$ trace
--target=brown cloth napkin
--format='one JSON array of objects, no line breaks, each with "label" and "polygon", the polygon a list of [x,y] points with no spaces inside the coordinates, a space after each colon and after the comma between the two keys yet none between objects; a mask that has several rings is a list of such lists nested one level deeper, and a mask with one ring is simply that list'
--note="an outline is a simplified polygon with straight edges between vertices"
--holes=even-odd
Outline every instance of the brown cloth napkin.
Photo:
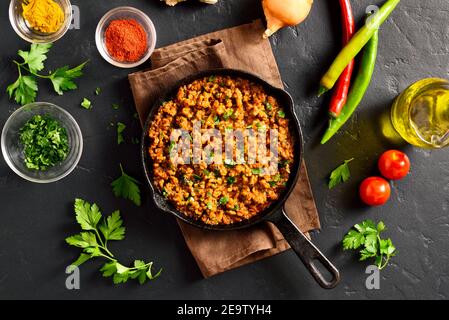
[{"label": "brown cloth napkin", "polygon": [[[130,74],[129,78],[137,110],[143,123],[152,105],[157,98],[181,79],[196,72],[216,68],[234,68],[254,73],[277,87],[283,87],[282,82],[269,41],[261,38],[264,30],[261,20],[252,23],[204,35],[156,50],[151,57],[152,69]],[[267,222],[243,230],[224,232],[202,230],[178,221],[187,244],[193,255],[203,275],[207,277],[226,271],[287,250],[289,246],[275,226]],[[286,211],[295,224],[304,232],[319,229],[320,225],[317,211],[310,186],[305,164],[303,162],[299,182],[286,204]]]}]

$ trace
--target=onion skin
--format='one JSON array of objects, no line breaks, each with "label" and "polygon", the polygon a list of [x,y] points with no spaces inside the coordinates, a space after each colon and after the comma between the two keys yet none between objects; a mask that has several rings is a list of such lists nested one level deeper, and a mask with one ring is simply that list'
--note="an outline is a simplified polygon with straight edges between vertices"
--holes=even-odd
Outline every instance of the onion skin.
[{"label": "onion skin", "polygon": [[304,21],[311,11],[313,0],[263,0],[262,5],[267,22],[267,30],[263,33],[263,38],[267,38],[283,27],[294,26]]}]

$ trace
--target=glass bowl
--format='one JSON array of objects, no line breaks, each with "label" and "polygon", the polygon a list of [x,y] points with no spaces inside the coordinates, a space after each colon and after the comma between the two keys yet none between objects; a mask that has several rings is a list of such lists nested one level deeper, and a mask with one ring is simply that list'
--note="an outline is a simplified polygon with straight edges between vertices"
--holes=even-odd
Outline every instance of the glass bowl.
[{"label": "glass bowl", "polygon": [[[131,68],[136,67],[147,61],[155,49],[156,41],[156,31],[154,25],[149,17],[143,12],[135,8],[126,6],[113,9],[106,13],[99,22],[96,31],[95,39],[97,48],[103,58],[111,64],[118,67],[125,68]],[[124,62],[115,60],[109,53],[105,45],[104,32],[112,21],[118,19],[135,19],[144,29],[147,35],[147,39],[148,43],[146,52],[141,59],[135,62]]]},{"label": "glass bowl", "polygon": [[[26,105],[20,108],[13,113],[5,123],[1,136],[1,148],[4,159],[10,168],[21,177],[29,181],[40,183],[48,183],[57,181],[65,177],[75,169],[81,157],[83,148],[83,140],[81,130],[73,117],[65,110],[53,104],[44,102],[38,102]],[[44,171],[27,169],[24,160],[23,147],[20,142],[20,130],[27,121],[36,115],[47,115],[58,121],[66,129],[68,138],[69,152],[65,160],[58,164]]]},{"label": "glass bowl", "polygon": [[44,33],[33,29],[29,26],[28,22],[24,19],[22,14],[23,10],[22,5],[24,0],[11,0],[9,10],[9,16],[10,22],[13,28],[18,35],[23,39],[29,42],[34,43],[49,43],[54,42],[61,38],[67,31],[70,27],[72,19],[72,8],[71,4],[69,0],[53,0],[58,4],[59,4],[63,11],[65,16],[64,22],[59,29],[59,30],[53,33]]}]

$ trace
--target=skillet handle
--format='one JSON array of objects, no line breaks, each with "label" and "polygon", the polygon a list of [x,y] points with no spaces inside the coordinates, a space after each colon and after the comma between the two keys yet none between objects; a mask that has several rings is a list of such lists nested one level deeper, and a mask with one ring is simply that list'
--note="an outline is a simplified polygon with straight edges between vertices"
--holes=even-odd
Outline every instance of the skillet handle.
[{"label": "skillet handle", "polygon": [[[321,287],[328,289],[334,288],[340,282],[340,274],[338,270],[320,251],[295,225],[286,214],[284,209],[282,209],[282,214],[278,216],[278,218],[272,221],[278,228],[292,248]],[[317,267],[316,262],[318,262],[331,274],[332,278],[331,280],[326,280],[326,279]]]}]

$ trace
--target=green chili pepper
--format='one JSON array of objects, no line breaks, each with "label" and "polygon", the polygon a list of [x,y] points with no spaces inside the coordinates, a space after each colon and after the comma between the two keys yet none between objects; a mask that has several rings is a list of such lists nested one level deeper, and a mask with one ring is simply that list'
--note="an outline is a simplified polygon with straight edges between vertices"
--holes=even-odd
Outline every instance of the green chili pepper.
[{"label": "green chili pepper", "polygon": [[386,20],[400,2],[400,0],[387,0],[379,10],[369,18],[363,27],[354,35],[346,46],[342,50],[334,61],[329,69],[320,82],[321,88],[320,86],[319,96],[332,89],[335,84],[344,70],[348,65],[357,55],[373,36],[373,35]]},{"label": "green chili pepper", "polygon": [[321,141],[321,144],[325,144],[349,119],[356,109],[362,100],[369,86],[374,70],[377,56],[378,40],[378,31],[376,31],[369,42],[366,45],[358,73],[348,96],[347,102],[340,115],[336,118],[330,120],[329,127],[325,133]]}]

